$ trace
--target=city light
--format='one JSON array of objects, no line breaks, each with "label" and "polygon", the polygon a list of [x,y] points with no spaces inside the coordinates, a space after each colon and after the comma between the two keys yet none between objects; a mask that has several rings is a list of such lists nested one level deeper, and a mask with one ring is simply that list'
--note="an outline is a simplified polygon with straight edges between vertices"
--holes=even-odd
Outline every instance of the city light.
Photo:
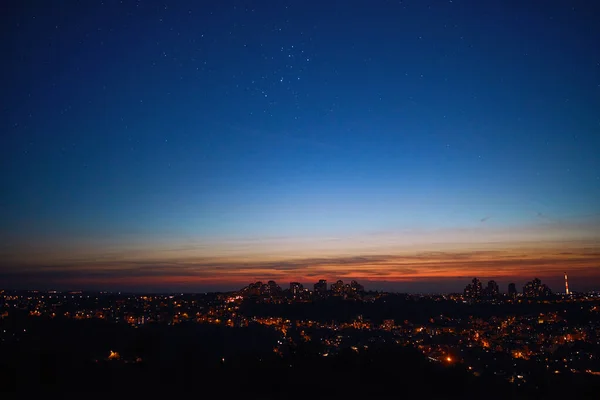
[{"label": "city light", "polygon": [[[544,306],[539,312],[522,312],[518,307],[506,315],[478,315],[471,307],[474,302],[494,306],[502,303],[509,311],[515,304],[511,296],[495,296],[467,297],[463,294],[435,295],[402,295],[382,292],[372,293],[356,289],[362,287],[355,282],[348,286],[340,281],[334,283],[331,290],[303,291],[297,282],[290,285],[290,289],[283,289],[273,281],[266,283],[256,282],[235,292],[206,297],[194,295],[124,295],[104,294],[65,299],[60,293],[51,297],[45,292],[33,293],[3,292],[1,298],[6,310],[2,314],[6,319],[13,310],[21,310],[31,319],[89,320],[96,319],[105,323],[122,324],[138,330],[155,325],[204,324],[226,329],[239,329],[253,326],[265,328],[276,334],[269,351],[284,359],[300,344],[311,344],[322,358],[335,358],[346,349],[356,356],[382,344],[416,348],[429,362],[450,366],[463,363],[475,377],[486,371],[504,374],[509,382],[526,382],[521,371],[525,365],[542,364],[549,373],[584,373],[597,376],[600,364],[588,364],[597,360],[595,353],[582,347],[566,356],[554,357],[558,351],[568,351],[571,346],[585,344],[589,346],[598,345],[597,334],[599,327],[594,321],[598,317],[600,297],[593,293],[534,297],[544,292],[542,284],[534,279],[524,290],[533,290],[533,297],[528,298],[529,304]],[[430,315],[417,315],[415,322],[403,317],[376,320],[361,312],[346,320],[322,319],[316,315],[293,319],[277,315],[265,316],[249,314],[242,308],[244,304],[291,306],[313,303],[315,310],[329,301],[344,302],[345,306],[371,312],[381,305],[407,304],[428,309],[440,303],[463,309],[456,315],[434,312]],[[145,363],[139,355],[124,358],[116,350],[110,350],[107,357],[97,359],[120,363]],[[2,329],[2,340],[20,340],[31,331],[28,326],[17,330]],[[589,314],[585,325],[568,323],[570,309]],[[219,356],[221,365],[225,363],[225,357]],[[316,286],[321,289],[323,282],[319,281]]]}]

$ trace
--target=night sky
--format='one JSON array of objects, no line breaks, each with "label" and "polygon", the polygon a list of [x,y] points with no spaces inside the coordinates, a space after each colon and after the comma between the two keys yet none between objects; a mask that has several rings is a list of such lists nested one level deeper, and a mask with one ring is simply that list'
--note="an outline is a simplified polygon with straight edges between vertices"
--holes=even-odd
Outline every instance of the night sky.
[{"label": "night sky", "polygon": [[461,290],[473,276],[518,285],[537,276],[559,292],[563,271],[569,271],[572,290],[600,289],[600,7],[595,1],[220,1],[10,1],[2,2],[0,144],[0,286],[16,288],[193,291],[236,289],[255,280],[275,279],[283,286],[297,280],[311,286],[317,279],[357,279],[368,288],[415,292]]}]

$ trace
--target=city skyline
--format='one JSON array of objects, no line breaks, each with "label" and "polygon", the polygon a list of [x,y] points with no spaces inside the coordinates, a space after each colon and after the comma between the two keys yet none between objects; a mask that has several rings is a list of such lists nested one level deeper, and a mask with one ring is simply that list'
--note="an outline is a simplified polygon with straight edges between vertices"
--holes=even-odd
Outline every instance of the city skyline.
[{"label": "city skyline", "polygon": [[309,283],[316,278],[358,280],[371,289],[432,293],[460,291],[472,276],[521,285],[536,276],[558,289],[567,271],[572,291],[600,290],[600,58],[597,8],[589,2],[550,1],[540,5],[533,1],[508,5],[501,1],[401,2],[336,2],[268,1],[249,4],[237,1],[164,3],[152,0],[132,2],[89,2],[53,8],[44,1],[12,2],[0,19],[7,32],[0,44],[9,71],[1,77],[5,103],[1,112],[0,185],[3,189],[0,234],[0,282],[8,288],[179,291],[233,290],[257,279]]},{"label": "city skyline", "polygon": [[[341,282],[347,286],[357,284],[364,288],[361,282],[367,282],[366,291],[380,291],[389,293],[434,295],[461,293],[457,288],[469,277],[460,277],[446,278],[440,286],[439,278],[433,278],[438,286],[438,290],[422,289],[430,283],[431,278],[398,280],[392,281],[374,281],[369,279],[359,282],[352,276],[346,275],[342,277],[330,275],[328,279],[317,275],[303,278],[305,281],[276,281],[273,277],[266,279],[255,278],[249,285],[259,284],[268,285],[274,284],[282,290],[286,290],[289,284],[289,290],[302,288],[312,293],[311,287],[323,284],[326,291],[333,290],[333,286]],[[186,286],[156,289],[156,287],[145,288],[138,285],[114,287],[110,290],[106,290],[106,286],[91,286],[75,287],[73,283],[34,287],[20,286],[8,286],[7,288],[13,290],[29,290],[66,291],[70,292],[83,290],[90,291],[99,291],[105,293],[115,292],[138,293],[171,293],[234,292],[247,287],[235,287],[234,284],[208,287],[203,290],[193,286],[186,279]],[[499,278],[495,276],[482,277],[478,276],[473,277],[472,282],[477,281],[481,284],[494,285],[496,293],[502,295],[511,294],[511,289],[522,284],[523,293],[526,286],[535,280],[539,280],[539,274],[531,280],[524,282],[525,277],[519,277],[516,281],[514,276],[505,276]],[[567,281],[567,275],[565,271],[559,280],[556,275],[543,275],[545,284],[551,282],[549,289],[554,293],[568,295],[575,293],[584,293],[597,292],[595,284],[590,285],[585,276],[576,278],[576,282],[582,286],[580,290],[569,289]],[[241,279],[238,284],[243,284]],[[517,288],[517,293],[521,292]]]},{"label": "city skyline", "polygon": [[[543,224],[547,241],[521,241],[517,243],[486,241],[491,235],[480,235],[480,243],[470,242],[479,230],[461,230],[470,240],[457,244],[460,236],[455,234],[455,243],[436,243],[432,245],[425,239],[422,243],[393,248],[382,248],[379,236],[352,238],[353,252],[340,248],[341,238],[303,238],[303,241],[282,239],[234,241],[219,248],[210,242],[197,245],[189,241],[184,246],[161,248],[155,244],[150,252],[146,244],[138,245],[139,251],[131,251],[136,246],[110,247],[87,253],[78,248],[52,252],[52,247],[41,253],[30,252],[27,257],[4,259],[4,265],[19,265],[17,270],[5,268],[3,274],[4,281],[16,288],[40,289],[40,281],[55,288],[77,289],[190,292],[233,290],[252,281],[263,280],[310,283],[314,278],[364,280],[368,288],[413,293],[419,292],[434,293],[461,291],[462,280],[476,276],[497,281],[505,286],[510,282],[521,284],[535,276],[548,281],[554,288],[562,285],[564,270],[570,271],[572,285],[582,291],[596,290],[599,286],[597,267],[600,262],[600,251],[595,240],[552,241],[551,225]],[[414,241],[424,234],[391,235],[388,231],[384,238],[391,242],[408,238]],[[296,249],[299,242],[306,246],[308,255],[314,247],[319,247],[318,257],[301,256]],[[65,262],[63,253],[69,254],[70,260]],[[45,261],[45,268],[40,271],[39,264]],[[501,233],[493,238],[501,239]],[[244,250],[235,252],[236,247]]]}]

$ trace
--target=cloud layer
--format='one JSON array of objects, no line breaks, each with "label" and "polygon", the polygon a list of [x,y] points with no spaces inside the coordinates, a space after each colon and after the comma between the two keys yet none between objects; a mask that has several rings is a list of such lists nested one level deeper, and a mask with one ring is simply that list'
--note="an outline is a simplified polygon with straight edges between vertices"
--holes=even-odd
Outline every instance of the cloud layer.
[{"label": "cloud layer", "polygon": [[377,232],[357,236],[335,237],[293,237],[205,239],[191,238],[153,241],[140,238],[135,242],[122,242],[74,239],[70,241],[34,241],[35,245],[7,244],[1,249],[0,280],[13,287],[97,288],[101,289],[126,288],[133,290],[160,289],[205,290],[211,288],[235,289],[252,281],[274,279],[284,285],[293,280],[311,284],[318,279],[357,279],[372,287],[396,285],[396,290],[405,290],[418,281],[434,290],[436,283],[455,281],[455,290],[459,290],[465,280],[475,276],[488,279],[523,282],[536,276],[552,280],[560,287],[562,271],[569,271],[574,283],[579,278],[588,289],[600,288],[600,245],[598,224],[594,221],[563,223],[547,223],[511,228],[487,225],[492,221],[486,218],[486,223],[473,228]]},{"label": "cloud layer", "polygon": [[218,286],[234,289],[252,281],[274,279],[283,284],[292,281],[300,281],[309,284],[321,278],[330,280],[341,279],[355,279],[365,282],[397,282],[400,291],[403,282],[468,279],[475,276],[499,280],[528,280],[535,276],[555,279],[568,270],[573,277],[585,278],[589,284],[596,284],[600,270],[600,248],[595,246],[563,246],[525,247],[484,250],[420,252],[400,254],[391,254],[269,260],[234,258],[182,258],[177,260],[157,259],[92,259],[46,265],[3,266],[0,270],[0,280],[24,286],[33,285],[37,282],[64,287],[139,287],[141,291],[146,287],[175,287],[198,288]]}]

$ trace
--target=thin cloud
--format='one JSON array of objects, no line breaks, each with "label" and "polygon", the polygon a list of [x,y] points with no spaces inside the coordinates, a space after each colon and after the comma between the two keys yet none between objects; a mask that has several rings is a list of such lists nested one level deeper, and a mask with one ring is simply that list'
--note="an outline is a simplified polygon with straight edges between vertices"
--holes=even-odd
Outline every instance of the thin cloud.
[{"label": "thin cloud", "polygon": [[232,262],[226,259],[188,259],[177,262],[159,260],[109,261],[105,260],[82,263],[68,263],[36,266],[30,265],[17,268],[13,265],[0,265],[0,280],[13,286],[26,284],[35,287],[41,284],[78,286],[85,285],[96,287],[124,282],[133,286],[153,285],[160,286],[162,282],[182,284],[226,284],[235,285],[256,280],[274,279],[282,282],[298,280],[310,281],[314,278],[373,280],[384,277],[389,281],[403,281],[407,279],[437,279],[441,280],[467,276],[512,277],[553,276],[566,270],[576,271],[579,276],[592,277],[600,264],[600,254],[596,247],[570,248],[558,255],[554,249],[504,250],[461,252],[425,252],[401,255],[374,255],[322,258],[308,258],[295,260]]},{"label": "thin cloud", "polygon": [[538,217],[536,218],[542,219],[548,221],[552,221],[554,220],[550,218],[544,214],[540,212],[537,212],[536,216]]}]

